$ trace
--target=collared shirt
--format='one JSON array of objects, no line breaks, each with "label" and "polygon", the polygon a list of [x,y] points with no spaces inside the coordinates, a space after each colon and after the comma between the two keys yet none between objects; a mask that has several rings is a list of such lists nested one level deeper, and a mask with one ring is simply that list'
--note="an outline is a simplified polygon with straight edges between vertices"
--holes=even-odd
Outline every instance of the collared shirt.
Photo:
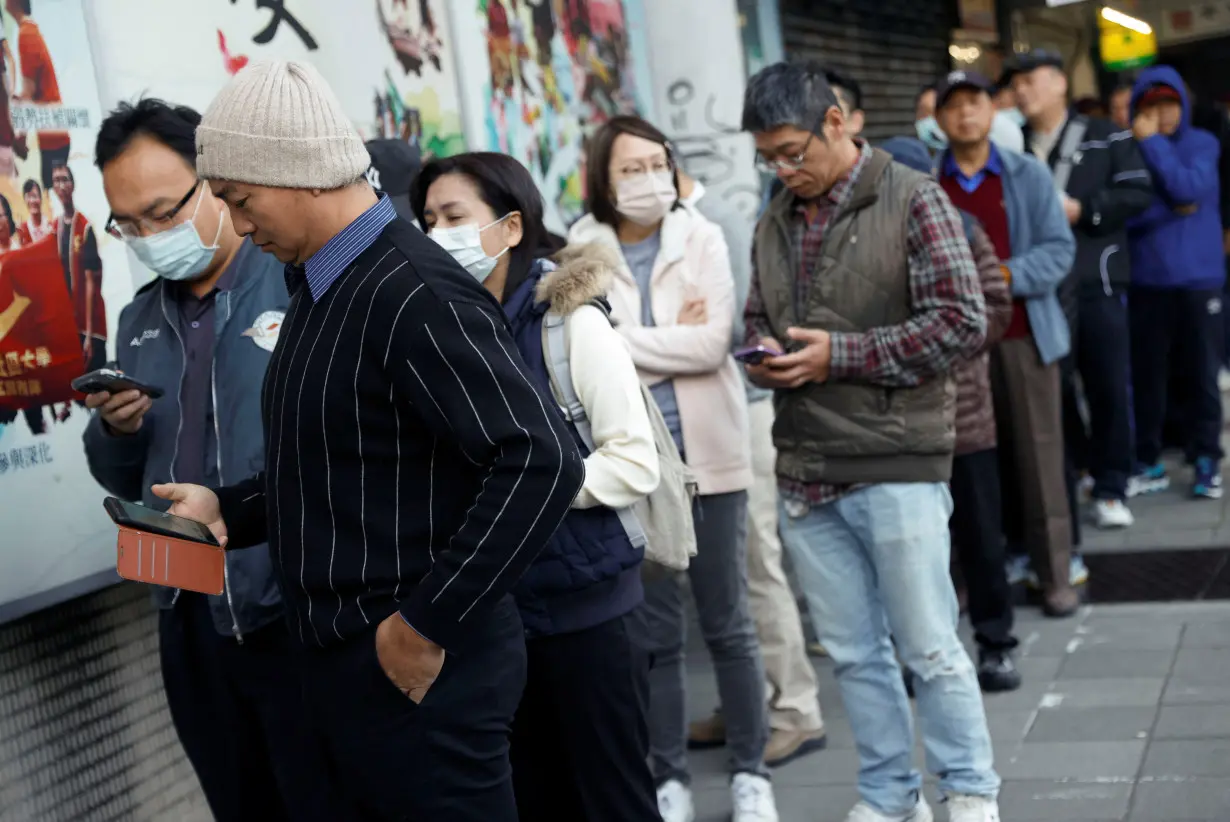
[{"label": "collared shirt", "polygon": [[[908,289],[914,315],[908,323],[860,332],[831,332],[830,379],[855,380],[889,386],[913,387],[948,370],[964,354],[982,341],[981,331],[970,321],[974,314],[986,318],[980,285],[959,214],[938,184],[928,182],[918,187],[910,203],[906,242],[909,264]],[[829,225],[849,200],[873,152],[868,144],[861,142],[861,154],[851,170],[824,195],[800,206],[794,213],[792,240],[798,265],[796,294],[805,306],[820,259],[820,250]],[[779,491],[786,502],[805,507],[833,502],[860,486],[838,486],[779,478]],[[776,335],[766,315],[760,284],[761,272],[754,273],[745,314],[748,344]]]},{"label": "collared shirt", "polygon": [[190,283],[183,282],[166,284],[175,301],[175,319],[184,354],[183,372],[179,395],[181,427],[175,461],[172,467],[174,481],[184,483],[205,484],[211,480],[206,476],[208,463],[207,450],[213,441],[214,415],[212,383],[214,353],[216,337],[216,307],[218,295],[233,288],[238,268],[245,263],[250,253],[259,253],[255,246],[245,242],[211,291],[199,298],[191,290]]},{"label": "collared shirt", "polygon": [[976,191],[985,180],[988,172],[1002,177],[1003,171],[1002,161],[995,145],[992,142],[989,146],[989,154],[986,164],[972,175],[967,176],[958,165],[951,151],[945,152],[942,169],[942,175],[953,177],[964,192],[971,193]]},{"label": "collared shirt", "polygon": [[319,301],[321,297],[357,257],[372,244],[390,222],[397,218],[397,213],[389,197],[382,194],[376,203],[332,238],[302,266],[287,264],[286,277],[288,290],[293,294],[306,278],[313,303]]}]

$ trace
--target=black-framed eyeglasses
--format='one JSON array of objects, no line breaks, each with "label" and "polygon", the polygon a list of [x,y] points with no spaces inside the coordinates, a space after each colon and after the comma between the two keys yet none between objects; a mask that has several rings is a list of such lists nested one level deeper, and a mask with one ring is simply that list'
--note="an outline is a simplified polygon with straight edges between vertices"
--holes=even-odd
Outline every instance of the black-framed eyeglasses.
[{"label": "black-framed eyeglasses", "polygon": [[771,160],[759,155],[755,158],[756,169],[764,173],[773,174],[782,170],[797,171],[801,169],[805,162],[807,152],[812,142],[823,125],[829,109],[826,109],[817,120],[800,152],[793,157],[777,158]]},{"label": "black-framed eyeglasses", "polygon": [[202,186],[199,178],[187,193],[170,210],[156,217],[142,217],[135,220],[117,220],[113,214],[109,215],[105,228],[108,233],[119,239],[128,240],[160,233],[172,227],[176,218]]}]

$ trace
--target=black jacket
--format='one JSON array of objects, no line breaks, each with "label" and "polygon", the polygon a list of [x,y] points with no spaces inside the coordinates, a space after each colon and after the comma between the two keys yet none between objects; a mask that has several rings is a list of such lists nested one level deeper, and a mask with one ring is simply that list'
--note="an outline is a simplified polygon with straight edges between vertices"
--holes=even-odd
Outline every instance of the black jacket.
[{"label": "black jacket", "polygon": [[[1126,240],[1126,223],[1132,217],[1144,211],[1152,201],[1153,193],[1149,172],[1131,132],[1119,130],[1108,120],[1085,117],[1072,111],[1047,159],[1053,172],[1059,162],[1061,151],[1068,133],[1077,123],[1084,123],[1085,133],[1072,158],[1072,167],[1065,193],[1081,203],[1081,218],[1072,228],[1077,244],[1077,253],[1072,272],[1060,292],[1066,311],[1071,319],[1076,294],[1097,290],[1109,294],[1130,284],[1131,273]],[[1024,131],[1026,150],[1031,144],[1031,130],[1027,125]]]}]

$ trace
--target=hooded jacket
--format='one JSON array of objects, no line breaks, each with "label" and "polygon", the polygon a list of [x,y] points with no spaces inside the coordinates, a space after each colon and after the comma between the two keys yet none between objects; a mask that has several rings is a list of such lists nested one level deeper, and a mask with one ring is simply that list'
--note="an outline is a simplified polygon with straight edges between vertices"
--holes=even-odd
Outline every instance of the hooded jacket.
[{"label": "hooded jacket", "polygon": [[1174,89],[1181,99],[1182,115],[1178,130],[1171,136],[1157,134],[1139,142],[1141,152],[1152,175],[1155,195],[1148,209],[1129,223],[1129,243],[1132,259],[1134,286],[1192,290],[1221,290],[1225,279],[1218,170],[1220,147],[1216,137],[1191,125],[1191,106],[1185,85],[1177,71],[1167,66],[1155,66],[1142,71],[1132,92],[1131,105],[1132,117],[1137,114],[1139,99],[1151,88],[1160,84]]}]

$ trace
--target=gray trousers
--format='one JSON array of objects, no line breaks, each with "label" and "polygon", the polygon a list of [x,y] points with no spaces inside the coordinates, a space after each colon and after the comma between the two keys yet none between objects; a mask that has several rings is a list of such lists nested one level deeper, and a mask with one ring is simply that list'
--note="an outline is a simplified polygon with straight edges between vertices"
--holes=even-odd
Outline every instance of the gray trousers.
[{"label": "gray trousers", "polygon": [[[700,496],[694,516],[698,550],[687,572],[703,636],[714,664],[725,723],[730,772],[768,774],[762,761],[769,730],[766,706],[765,675],[755,627],[749,611],[746,569],[747,497],[746,492]],[[650,758],[655,781],[659,785],[673,778],[689,783],[686,752],[687,721],[684,652],[687,624],[682,573],[647,581],[644,602],[637,613],[643,638],[652,657],[650,677]]]}]

